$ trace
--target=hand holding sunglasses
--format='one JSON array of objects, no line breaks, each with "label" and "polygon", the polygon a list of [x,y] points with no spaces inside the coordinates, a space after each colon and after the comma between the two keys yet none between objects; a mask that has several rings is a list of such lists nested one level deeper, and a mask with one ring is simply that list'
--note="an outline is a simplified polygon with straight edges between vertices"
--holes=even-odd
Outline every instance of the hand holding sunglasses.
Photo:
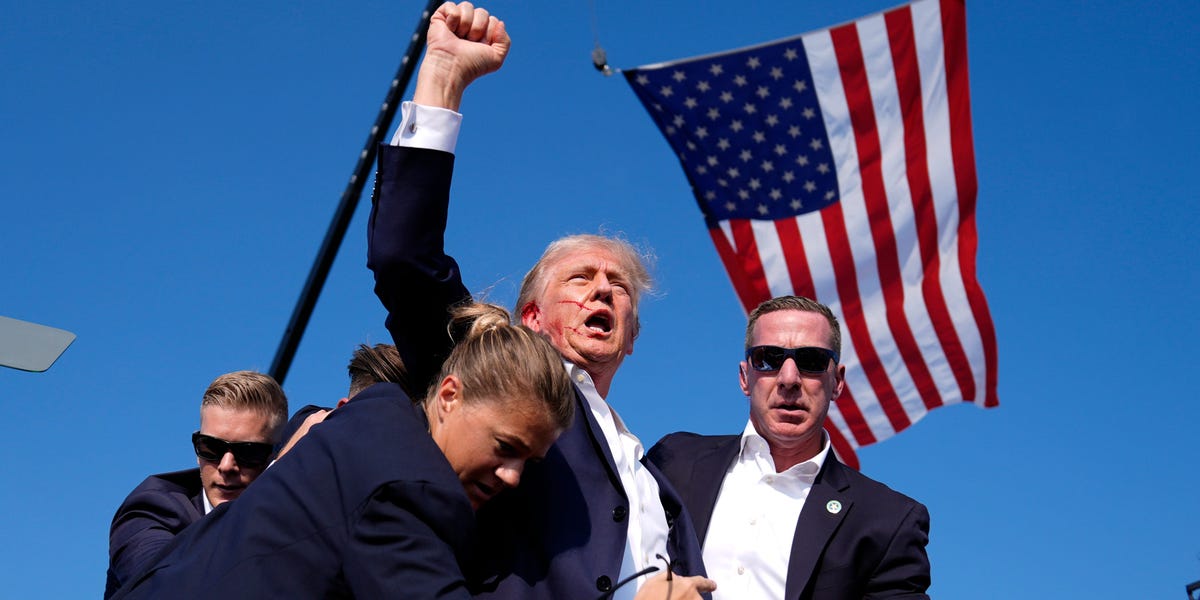
[{"label": "hand holding sunglasses", "polygon": [[839,354],[826,348],[814,347],[784,348],[776,346],[764,345],[749,347],[746,352],[746,359],[751,368],[760,372],[773,372],[781,369],[786,359],[791,358],[800,372],[810,374],[820,374],[825,372],[831,361],[836,365],[839,359]]}]

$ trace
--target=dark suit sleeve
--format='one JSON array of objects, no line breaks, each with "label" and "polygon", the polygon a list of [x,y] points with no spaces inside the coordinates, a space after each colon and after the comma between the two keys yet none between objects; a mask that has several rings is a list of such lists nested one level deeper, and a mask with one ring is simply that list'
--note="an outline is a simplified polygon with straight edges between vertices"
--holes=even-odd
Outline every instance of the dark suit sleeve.
[{"label": "dark suit sleeve", "polygon": [[368,266],[375,275],[375,292],[388,312],[386,324],[408,372],[410,397],[422,398],[454,343],[446,329],[449,317],[447,309],[470,298],[463,284],[457,263],[443,251],[454,155],[441,151],[381,145],[379,153],[379,163],[368,232]]},{"label": "dark suit sleeve", "polygon": [[174,539],[177,534],[199,517],[198,511],[183,494],[166,494],[149,490],[143,490],[139,488],[129,496],[116,513],[110,531],[110,561],[106,597],[154,563],[166,546]]},{"label": "dark suit sleeve", "polygon": [[927,599],[926,591],[931,582],[931,571],[926,549],[929,531],[929,515],[925,506],[913,501],[910,509],[901,521],[888,545],[878,566],[868,582],[865,597],[873,599],[886,598]]},{"label": "dark suit sleeve", "polygon": [[396,482],[380,488],[366,504],[360,517],[352,526],[343,565],[345,580],[354,597],[361,599],[401,597],[464,600],[470,599],[457,557],[452,549],[465,547],[473,520],[470,507],[461,491],[449,491],[440,487],[419,482]]}]

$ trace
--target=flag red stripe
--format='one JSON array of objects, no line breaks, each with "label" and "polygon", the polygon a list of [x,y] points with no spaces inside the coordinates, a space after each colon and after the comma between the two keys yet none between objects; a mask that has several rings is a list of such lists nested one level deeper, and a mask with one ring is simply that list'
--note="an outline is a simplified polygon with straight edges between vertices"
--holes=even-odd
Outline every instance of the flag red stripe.
[{"label": "flag red stripe", "polygon": [[824,429],[829,437],[830,443],[832,448],[841,462],[855,469],[860,469],[860,463],[854,448],[851,446],[842,433],[830,420],[826,420],[824,424]]},{"label": "flag red stripe", "polygon": [[835,283],[842,306],[843,321],[852,341],[863,372],[874,390],[877,398],[894,431],[899,432],[911,423],[888,377],[868,331],[857,282],[857,276],[840,201],[831,205],[820,212],[829,245],[830,257],[835,275]]},{"label": "flag red stripe", "polygon": [[[923,105],[911,9],[907,6],[885,14],[885,21],[889,37],[898,96],[904,123],[906,168],[923,271],[921,285],[926,309],[943,352],[962,396],[973,396],[975,384],[969,363],[952,321],[941,287],[937,224],[929,174]],[[939,395],[938,406],[945,401]]]},{"label": "flag red stripe", "polygon": [[859,405],[855,400],[850,388],[847,384],[835,402],[856,442],[860,447],[875,443],[878,439],[871,430]]},{"label": "flag red stripe", "polygon": [[748,313],[760,303],[771,297],[750,224],[744,220],[730,220],[729,224],[733,234],[734,246],[731,245],[718,225],[709,228],[710,235],[745,311]]},{"label": "flag red stripe", "polygon": [[816,299],[815,285],[808,267],[807,256],[803,242],[800,236],[798,222],[793,218],[775,220],[776,229],[781,247],[787,249],[783,253],[788,269],[790,279],[794,294]]},{"label": "flag red stripe", "polygon": [[895,344],[926,408],[940,406],[937,388],[910,327],[904,309],[904,294],[895,238],[882,171],[882,154],[874,106],[856,26],[852,24],[834,28],[830,32],[838,62],[856,144],[864,199],[876,255],[876,263],[885,305],[885,316]]},{"label": "flag red stripe", "polygon": [[[983,406],[988,407],[997,406],[997,359],[995,331],[983,292],[977,280],[976,267],[977,235],[975,223],[975,206],[977,191],[966,52],[965,9],[963,0],[942,0],[940,4],[950,120],[952,154],[960,208],[959,249],[959,262],[968,301],[982,341],[984,354],[986,386]],[[977,401],[977,399],[964,397],[964,401]]]}]

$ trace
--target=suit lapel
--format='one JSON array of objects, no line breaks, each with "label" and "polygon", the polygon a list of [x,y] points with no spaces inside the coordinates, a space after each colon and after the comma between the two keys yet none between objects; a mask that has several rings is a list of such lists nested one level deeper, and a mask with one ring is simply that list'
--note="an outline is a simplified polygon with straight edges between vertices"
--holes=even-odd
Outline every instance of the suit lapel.
[{"label": "suit lapel", "polygon": [[811,578],[816,565],[842,521],[851,509],[853,503],[846,491],[849,486],[843,467],[830,452],[806,500],[798,520],[794,536],[785,587],[785,599],[799,598]]},{"label": "suit lapel", "polygon": [[683,498],[691,500],[687,507],[693,519],[698,540],[702,547],[721,486],[729,467],[737,458],[740,448],[741,436],[726,436],[716,440],[715,444],[701,451],[693,465],[692,472],[686,481],[686,490],[681,490]]}]

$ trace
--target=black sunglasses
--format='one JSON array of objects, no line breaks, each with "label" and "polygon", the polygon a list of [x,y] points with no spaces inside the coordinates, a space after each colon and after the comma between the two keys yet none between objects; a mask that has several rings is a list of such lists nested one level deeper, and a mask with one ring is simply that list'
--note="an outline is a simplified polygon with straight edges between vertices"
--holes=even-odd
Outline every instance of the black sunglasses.
[{"label": "black sunglasses", "polygon": [[239,466],[250,468],[257,468],[265,466],[270,460],[274,449],[273,444],[261,442],[231,442],[197,432],[192,433],[192,441],[196,456],[204,460],[212,462],[220,462],[226,453],[232,453]]},{"label": "black sunglasses", "polygon": [[831,360],[837,365],[839,358],[839,354],[826,348],[814,347],[786,348],[775,346],[755,346],[747,349],[746,354],[746,359],[751,368],[760,372],[770,372],[780,370],[787,358],[791,358],[800,372],[811,374],[819,374],[825,372]]}]

